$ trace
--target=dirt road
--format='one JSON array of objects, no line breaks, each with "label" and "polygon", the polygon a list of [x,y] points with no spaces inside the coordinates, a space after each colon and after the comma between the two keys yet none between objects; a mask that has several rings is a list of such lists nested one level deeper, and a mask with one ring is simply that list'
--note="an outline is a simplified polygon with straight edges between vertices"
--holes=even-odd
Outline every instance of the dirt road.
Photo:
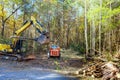
[{"label": "dirt road", "polygon": [[35,61],[21,62],[13,61],[0,59],[0,80],[77,80],[77,79],[70,77],[60,74],[57,73],[47,69],[44,69],[40,66],[34,63],[35,64],[31,63]]}]

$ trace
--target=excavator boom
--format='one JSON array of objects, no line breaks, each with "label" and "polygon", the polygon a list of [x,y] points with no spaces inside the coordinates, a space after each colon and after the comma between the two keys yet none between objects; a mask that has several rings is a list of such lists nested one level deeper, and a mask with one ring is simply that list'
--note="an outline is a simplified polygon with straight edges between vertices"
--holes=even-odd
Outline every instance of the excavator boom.
[{"label": "excavator boom", "polygon": [[23,26],[19,29],[16,31],[15,30],[15,35],[18,36],[20,36],[21,33],[29,27],[30,27],[30,26],[32,23],[32,21],[27,22],[29,21],[25,22]]}]

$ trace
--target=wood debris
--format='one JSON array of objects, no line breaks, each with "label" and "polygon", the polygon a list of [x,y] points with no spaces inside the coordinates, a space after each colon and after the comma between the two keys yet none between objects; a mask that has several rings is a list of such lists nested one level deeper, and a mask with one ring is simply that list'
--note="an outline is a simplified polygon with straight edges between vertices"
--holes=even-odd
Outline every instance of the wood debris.
[{"label": "wood debris", "polygon": [[96,77],[97,78],[102,77],[102,71],[101,66],[104,64],[101,63],[97,63],[99,64],[93,64],[89,66],[87,66],[87,68],[83,70],[83,75],[85,76],[89,76]]},{"label": "wood debris", "polygon": [[27,56],[22,60],[32,60],[36,59],[36,56],[32,54]]},{"label": "wood debris", "polygon": [[102,66],[103,71],[103,75],[102,80],[118,80],[120,78],[116,75],[119,74],[119,68],[116,66],[117,65],[112,62],[109,62],[105,64]]},{"label": "wood debris", "polygon": [[117,52],[116,53],[115,58],[116,58],[120,59],[120,50]]},{"label": "wood debris", "polygon": [[89,76],[97,78],[102,78],[102,80],[120,80],[119,68],[116,66],[117,65],[112,62],[109,62],[105,63],[99,62],[101,63],[96,63],[89,65],[85,68],[83,70],[83,76]]}]

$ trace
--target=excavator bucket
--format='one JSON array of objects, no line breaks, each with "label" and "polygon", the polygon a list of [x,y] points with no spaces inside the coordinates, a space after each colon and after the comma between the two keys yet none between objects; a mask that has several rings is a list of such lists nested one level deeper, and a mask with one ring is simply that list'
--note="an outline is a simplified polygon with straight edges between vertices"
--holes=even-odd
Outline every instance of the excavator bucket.
[{"label": "excavator bucket", "polygon": [[49,38],[48,33],[44,34],[42,34],[35,40],[39,43],[42,44],[48,44],[50,42]]}]

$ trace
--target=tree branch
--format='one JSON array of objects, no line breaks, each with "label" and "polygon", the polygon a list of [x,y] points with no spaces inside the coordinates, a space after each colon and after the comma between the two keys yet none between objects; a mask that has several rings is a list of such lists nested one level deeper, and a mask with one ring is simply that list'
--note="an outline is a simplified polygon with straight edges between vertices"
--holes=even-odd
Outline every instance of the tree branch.
[{"label": "tree branch", "polygon": [[7,18],[5,18],[4,22],[6,22],[17,10],[23,5],[20,6],[13,11]]}]

